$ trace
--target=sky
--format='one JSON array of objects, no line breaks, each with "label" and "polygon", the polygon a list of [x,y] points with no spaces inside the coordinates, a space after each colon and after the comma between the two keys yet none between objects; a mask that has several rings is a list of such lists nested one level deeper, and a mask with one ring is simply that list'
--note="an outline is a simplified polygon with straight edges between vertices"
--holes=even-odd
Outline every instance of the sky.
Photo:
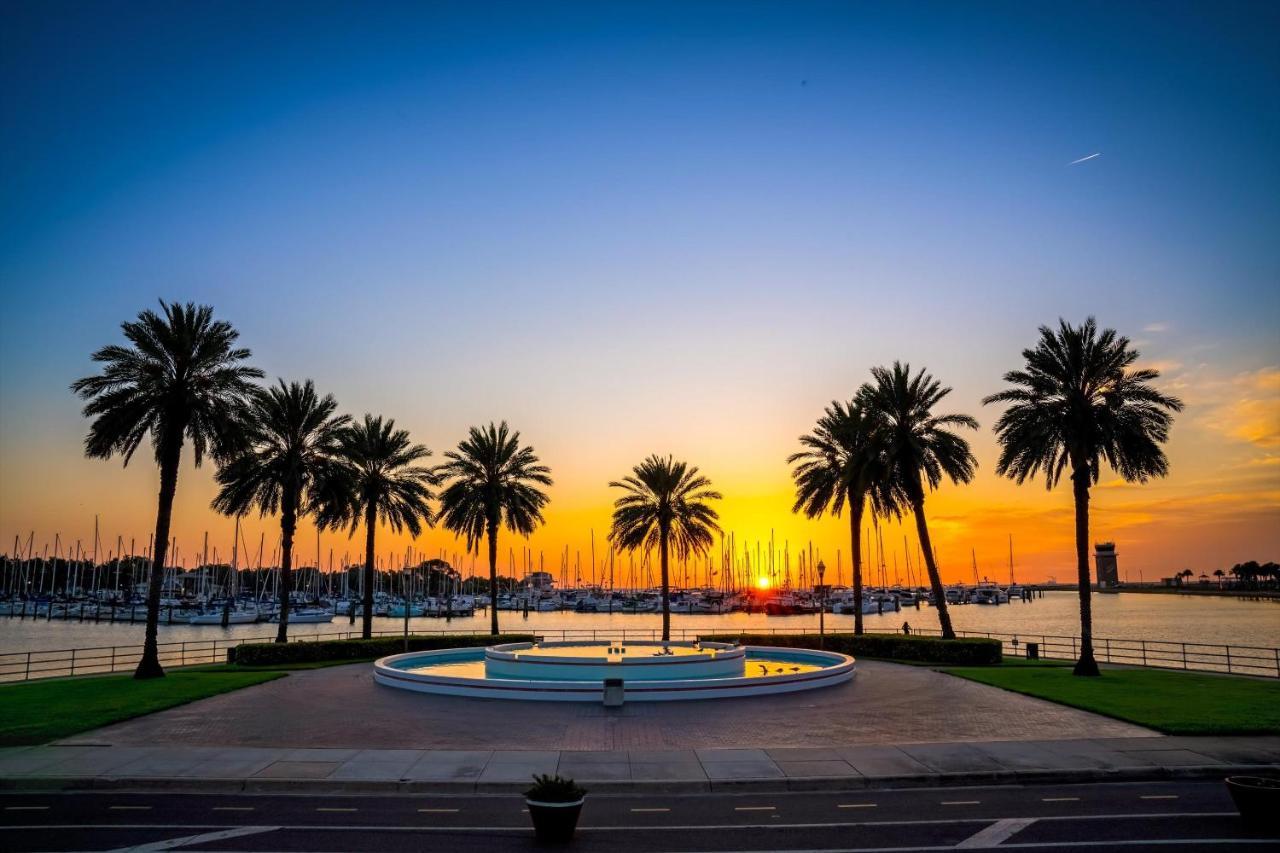
[{"label": "sky", "polygon": [[[1137,580],[1280,557],[1280,13],[1274,4],[838,3],[5,3],[0,38],[0,548],[90,545],[96,516],[106,551],[153,531],[158,475],[150,459],[87,461],[81,451],[87,425],[68,384],[93,371],[90,353],[120,339],[119,324],[162,299],[207,303],[237,328],[268,378],[312,379],[347,412],[385,414],[440,456],[476,425],[506,418],[554,472],[546,525],[527,541],[508,536],[501,545],[503,571],[527,549],[557,574],[565,552],[589,574],[591,537],[601,558],[615,480],[652,452],[697,464],[723,493],[722,524],[741,546],[812,547],[849,581],[847,524],[795,516],[787,458],[830,400],[849,398],[874,365],[906,360],[954,388],[943,407],[977,416],[975,481],[940,487],[925,503],[945,581],[1007,577],[1011,539],[1018,580],[1070,579],[1074,565],[1071,492],[996,477],[995,410],[981,405],[1045,324],[1090,316],[1132,338],[1162,389],[1185,400],[1169,441],[1170,476],[1141,486],[1105,471],[1093,499],[1093,536],[1118,542],[1121,575]],[[233,522],[210,511],[213,469],[187,460],[174,509],[180,561],[195,565],[206,533],[225,561]],[[464,546],[439,529],[414,540],[382,530],[378,555],[458,555]],[[904,579],[915,530],[884,524],[886,573]],[[363,542],[340,531],[320,537],[321,563],[358,557]],[[279,523],[253,517],[244,532],[270,554]],[[303,523],[299,561],[315,563],[315,534]]]}]

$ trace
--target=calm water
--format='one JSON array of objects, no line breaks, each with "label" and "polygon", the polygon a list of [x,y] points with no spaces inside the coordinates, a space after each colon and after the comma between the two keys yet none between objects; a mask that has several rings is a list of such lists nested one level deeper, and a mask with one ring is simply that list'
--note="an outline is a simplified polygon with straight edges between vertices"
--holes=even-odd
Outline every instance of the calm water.
[{"label": "calm water", "polygon": [[[1096,637],[1280,647],[1280,602],[1239,600],[1232,598],[1120,593],[1093,596]],[[961,631],[986,631],[1024,635],[1074,635],[1078,633],[1078,603],[1073,592],[1049,592],[1033,602],[994,606],[965,605],[951,608],[954,626]],[[104,624],[0,618],[0,651],[11,652],[141,644],[144,630],[141,624]],[[583,614],[567,612],[521,614],[502,610],[498,619],[503,630],[549,632],[559,629],[598,630],[606,640],[607,632],[622,629],[660,629],[660,614]],[[817,629],[818,616],[767,617],[763,614],[736,613],[716,616],[672,614],[672,627],[706,634],[760,630]],[[275,626],[265,623],[231,626],[160,626],[160,642],[192,640],[274,638]],[[936,614],[929,607],[864,617],[869,630],[899,630],[905,620],[914,628],[937,629]],[[487,613],[468,618],[410,620],[411,631],[470,630],[488,632]],[[331,623],[290,626],[290,635],[300,636],[360,630],[341,617]],[[828,629],[851,630],[854,617],[826,615]],[[404,620],[377,617],[374,631],[400,631]]]}]

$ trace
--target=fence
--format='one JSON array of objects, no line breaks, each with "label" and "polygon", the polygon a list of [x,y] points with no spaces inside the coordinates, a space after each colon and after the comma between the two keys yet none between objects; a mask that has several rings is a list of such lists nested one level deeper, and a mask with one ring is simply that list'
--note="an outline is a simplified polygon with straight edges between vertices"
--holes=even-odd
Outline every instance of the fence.
[{"label": "fence", "polygon": [[[1216,672],[1280,678],[1280,648],[1114,638],[1094,638],[1095,656],[1100,662],[1182,670]],[[131,671],[142,657],[142,644],[24,652],[0,652],[0,683],[58,677]],[[271,642],[276,638],[272,635],[247,638],[217,638],[159,643],[159,658],[166,668],[225,662],[228,649],[243,643]],[[1027,643],[1038,643],[1041,658],[1071,660],[1077,659],[1081,645],[1079,636],[1017,634],[959,631],[960,636],[1000,639],[1005,656],[1025,656]],[[535,633],[547,640],[659,640],[660,628],[636,629],[541,628]],[[735,633],[726,626],[671,629],[672,639],[689,640],[705,635]],[[291,643],[360,638],[360,631],[340,631],[290,637]],[[816,634],[818,629],[770,628],[742,632],[756,634]],[[417,635],[474,634],[475,630],[414,630]],[[374,637],[401,637],[401,631],[374,631]],[[915,634],[938,635],[936,630],[916,629]]]}]

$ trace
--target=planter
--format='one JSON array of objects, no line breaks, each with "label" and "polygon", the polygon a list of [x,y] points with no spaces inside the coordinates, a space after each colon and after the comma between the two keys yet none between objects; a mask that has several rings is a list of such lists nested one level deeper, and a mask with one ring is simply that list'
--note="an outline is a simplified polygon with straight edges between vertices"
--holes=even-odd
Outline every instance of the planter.
[{"label": "planter", "polygon": [[1263,827],[1280,826],[1280,779],[1248,776],[1229,776],[1225,781],[1231,796],[1242,818],[1250,825]]},{"label": "planter", "polygon": [[585,798],[580,798],[571,802],[544,802],[526,799],[526,803],[533,822],[536,836],[539,841],[548,842],[564,843],[572,840]]}]

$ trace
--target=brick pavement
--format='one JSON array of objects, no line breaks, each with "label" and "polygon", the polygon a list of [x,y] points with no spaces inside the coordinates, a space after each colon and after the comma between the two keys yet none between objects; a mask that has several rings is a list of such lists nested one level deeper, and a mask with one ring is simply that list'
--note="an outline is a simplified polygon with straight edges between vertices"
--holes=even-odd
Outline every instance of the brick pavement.
[{"label": "brick pavement", "polygon": [[[504,701],[428,695],[379,686],[373,682],[371,665],[366,663],[291,673],[288,677],[75,736],[63,742],[140,746],[153,745],[389,749],[612,751],[808,747],[830,750],[840,746],[973,741],[1049,740],[1156,736],[1144,728],[942,674],[925,668],[863,660],[852,682],[811,692],[740,699],[666,703],[635,703],[613,710],[594,704]],[[824,761],[816,753],[803,761]]]}]

